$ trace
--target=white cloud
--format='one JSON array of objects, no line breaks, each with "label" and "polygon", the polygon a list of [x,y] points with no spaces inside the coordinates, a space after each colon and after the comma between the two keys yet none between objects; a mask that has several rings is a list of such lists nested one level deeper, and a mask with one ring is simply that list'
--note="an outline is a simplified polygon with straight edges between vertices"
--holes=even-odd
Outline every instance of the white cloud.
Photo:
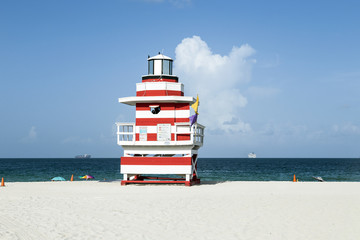
[{"label": "white cloud", "polygon": [[191,38],[186,38],[177,46],[175,51],[176,57],[174,64],[174,71],[180,78],[180,82],[184,83],[186,90],[186,95],[194,95],[199,94],[200,103],[199,110],[199,122],[203,124],[210,130],[239,131],[247,132],[251,130],[250,124],[242,122],[239,110],[247,105],[247,100],[241,93],[239,86],[251,80],[251,70],[253,65],[256,61],[250,58],[255,52],[253,48],[247,44],[238,47],[234,46],[231,51],[227,56],[222,56],[218,54],[214,54],[205,42],[198,35]]},{"label": "white cloud", "polygon": [[289,123],[280,123],[282,124],[270,122],[263,125],[260,130],[255,133],[257,133],[261,135],[268,136],[274,136],[275,138],[279,138],[287,136],[300,137],[308,137],[311,132],[306,125],[296,125]]},{"label": "white cloud", "polygon": [[32,126],[29,132],[28,137],[30,139],[36,139],[37,138],[37,134],[35,126]]},{"label": "white cloud", "polygon": [[345,123],[347,124],[339,125],[333,125],[332,129],[335,133],[345,135],[356,135],[360,134],[360,127],[351,123]]},{"label": "white cloud", "polygon": [[28,135],[21,139],[23,140],[20,141],[25,142],[34,142],[37,138],[37,134],[36,127],[34,126],[32,126],[29,131]]},{"label": "white cloud", "polygon": [[274,59],[273,59],[262,65],[262,67],[267,68],[274,68],[279,66],[280,64],[280,55],[276,53]]}]

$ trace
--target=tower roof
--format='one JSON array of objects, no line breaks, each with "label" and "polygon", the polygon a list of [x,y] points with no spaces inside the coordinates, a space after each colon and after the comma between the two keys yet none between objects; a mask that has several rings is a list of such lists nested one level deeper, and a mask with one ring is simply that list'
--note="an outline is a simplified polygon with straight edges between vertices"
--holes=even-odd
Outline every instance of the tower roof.
[{"label": "tower roof", "polygon": [[162,59],[169,60],[173,61],[174,60],[169,57],[159,53],[158,55],[148,58],[148,60],[155,60]]},{"label": "tower roof", "polygon": [[187,103],[191,104],[195,102],[195,98],[186,96],[150,96],[142,97],[136,96],[138,97],[133,96],[135,97],[129,97],[119,98],[118,101],[119,103],[123,103],[128,105],[135,106],[137,102],[138,103],[167,103],[171,102],[176,103]]}]

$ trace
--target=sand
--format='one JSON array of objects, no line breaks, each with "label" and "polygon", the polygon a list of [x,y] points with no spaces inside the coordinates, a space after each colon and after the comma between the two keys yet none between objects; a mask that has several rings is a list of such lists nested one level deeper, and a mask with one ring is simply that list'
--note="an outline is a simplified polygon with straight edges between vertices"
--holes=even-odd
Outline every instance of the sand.
[{"label": "sand", "polygon": [[0,239],[73,239],[162,239],[297,239],[360,239],[360,183],[310,182],[228,182],[187,187],[180,185],[136,185],[120,186],[119,182],[76,181],[78,182],[52,182],[6,183],[6,187],[0,188]]}]

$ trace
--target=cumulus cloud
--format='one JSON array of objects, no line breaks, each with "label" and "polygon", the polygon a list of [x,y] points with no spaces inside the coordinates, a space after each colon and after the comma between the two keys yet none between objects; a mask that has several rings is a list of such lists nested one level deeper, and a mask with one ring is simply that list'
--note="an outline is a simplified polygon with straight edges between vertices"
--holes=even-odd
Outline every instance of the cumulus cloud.
[{"label": "cumulus cloud", "polygon": [[28,136],[25,136],[22,140],[22,142],[32,142],[36,140],[37,138],[37,134],[36,127],[34,126],[32,126],[29,131],[27,135]]},{"label": "cumulus cloud", "polygon": [[224,56],[213,53],[205,41],[198,36],[193,37],[183,39],[181,43],[177,46],[175,51],[176,57],[174,64],[174,71],[180,78],[180,82],[185,83],[186,95],[194,95],[199,94],[200,103],[199,110],[199,122],[203,123],[210,130],[239,131],[247,132],[251,130],[250,124],[243,122],[239,110],[247,105],[247,99],[241,94],[240,85],[251,81],[251,70],[253,65],[257,60],[250,58],[255,52],[253,48],[247,44],[238,47],[234,46],[228,55]]}]

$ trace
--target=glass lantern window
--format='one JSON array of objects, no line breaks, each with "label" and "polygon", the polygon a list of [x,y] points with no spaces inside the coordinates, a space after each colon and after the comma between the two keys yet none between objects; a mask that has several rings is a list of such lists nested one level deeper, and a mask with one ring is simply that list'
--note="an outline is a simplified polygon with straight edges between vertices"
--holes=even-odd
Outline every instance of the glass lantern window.
[{"label": "glass lantern window", "polygon": [[169,60],[163,60],[162,69],[162,71],[163,69],[162,74],[167,75],[172,75],[172,62]]},{"label": "glass lantern window", "polygon": [[151,75],[149,74],[153,75],[154,73],[154,60],[150,60],[149,62],[148,60],[148,74]]}]

